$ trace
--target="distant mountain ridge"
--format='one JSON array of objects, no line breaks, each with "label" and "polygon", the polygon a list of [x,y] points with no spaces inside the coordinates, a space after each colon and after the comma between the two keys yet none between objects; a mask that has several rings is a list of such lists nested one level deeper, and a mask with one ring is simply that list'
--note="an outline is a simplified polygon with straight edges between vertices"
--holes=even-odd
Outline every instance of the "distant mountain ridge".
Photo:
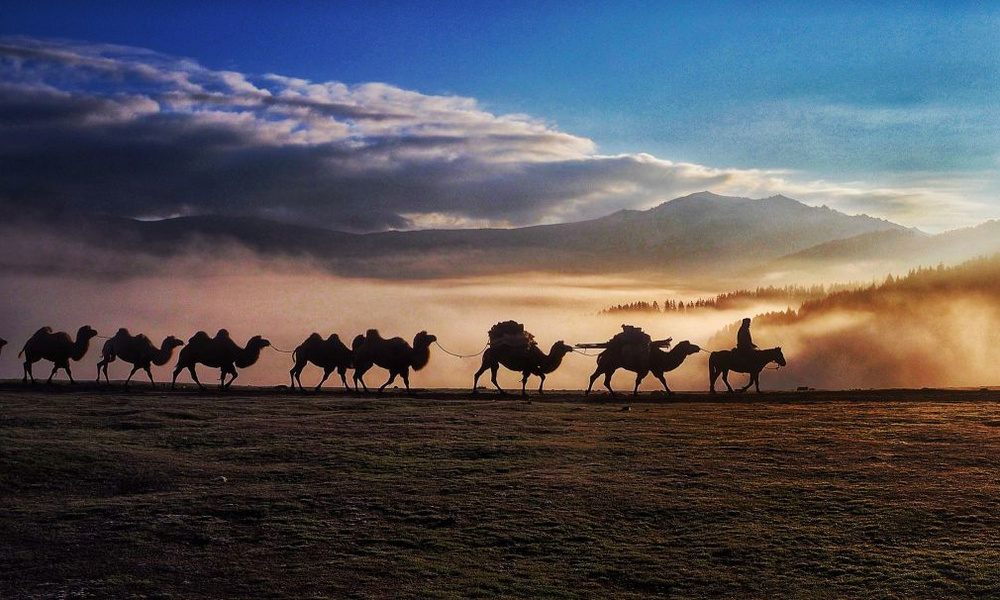
[{"label": "distant mountain ridge", "polygon": [[[928,238],[924,233],[866,215],[850,216],[826,207],[812,207],[782,195],[759,199],[727,197],[701,191],[669,201],[647,210],[626,210],[589,221],[508,229],[418,230],[356,234],[286,224],[253,217],[202,216],[150,221],[95,216],[67,219],[47,226],[58,235],[113,250],[167,256],[230,244],[244,246],[264,256],[304,257],[339,275],[387,278],[428,278],[508,274],[530,271],[576,274],[640,273],[660,277],[727,277],[769,268],[775,264],[796,264],[809,268],[840,256],[875,253],[882,242],[907,250],[913,241]],[[941,241],[940,247],[958,247],[969,235],[955,232],[955,239]],[[966,245],[978,247],[987,243],[978,237]]]}]

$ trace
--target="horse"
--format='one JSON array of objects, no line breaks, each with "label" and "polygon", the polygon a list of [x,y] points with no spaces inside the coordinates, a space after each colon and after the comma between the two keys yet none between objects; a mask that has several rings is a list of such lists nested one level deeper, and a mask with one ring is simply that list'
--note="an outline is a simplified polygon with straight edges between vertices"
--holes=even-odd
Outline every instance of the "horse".
[{"label": "horse", "polygon": [[764,367],[772,362],[776,363],[780,366],[785,366],[786,362],[780,347],[763,350],[753,350],[752,353],[742,354],[732,350],[727,350],[711,352],[709,360],[710,393],[715,394],[715,383],[720,374],[730,393],[734,392],[728,381],[728,372],[733,371],[750,374],[750,380],[739,392],[745,392],[751,385],[755,385],[757,393],[760,393],[759,376]]}]

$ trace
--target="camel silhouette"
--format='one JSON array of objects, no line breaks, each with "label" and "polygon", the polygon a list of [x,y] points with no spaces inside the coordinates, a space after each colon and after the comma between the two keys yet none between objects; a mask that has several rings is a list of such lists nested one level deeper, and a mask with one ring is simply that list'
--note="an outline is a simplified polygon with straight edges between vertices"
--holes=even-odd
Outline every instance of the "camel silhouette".
[{"label": "camel silhouette", "polygon": [[478,393],[478,379],[487,370],[491,370],[491,381],[502,396],[507,393],[497,383],[497,372],[501,365],[508,369],[522,373],[522,396],[527,396],[526,383],[531,374],[540,377],[539,394],[543,394],[543,387],[546,375],[556,370],[560,365],[566,354],[572,352],[572,348],[561,340],[554,343],[547,355],[534,344],[526,346],[503,345],[489,346],[483,354],[481,366],[474,376],[473,394]]},{"label": "camel silhouette", "polygon": [[346,378],[346,370],[353,365],[353,352],[341,340],[337,334],[331,334],[325,341],[319,333],[312,333],[303,343],[296,347],[292,354],[294,365],[289,372],[291,379],[291,386],[294,390],[297,382],[300,390],[304,390],[300,378],[301,373],[305,367],[310,362],[323,369],[324,373],[322,378],[315,388],[317,392],[335,369],[338,372],[346,389],[351,390]]},{"label": "camel silhouette", "polygon": [[776,363],[780,366],[786,366],[786,361],[780,347],[763,350],[741,351],[727,350],[711,352],[709,359],[710,393],[715,394],[715,383],[720,374],[730,393],[735,392],[728,381],[728,372],[733,371],[750,374],[750,379],[746,385],[739,391],[744,392],[752,385],[756,387],[756,392],[760,394],[759,376],[764,367],[772,362]]},{"label": "camel silhouette", "polygon": [[155,387],[155,383],[151,371],[151,365],[164,366],[171,358],[176,347],[184,346],[184,342],[173,336],[166,337],[159,348],[155,347],[150,339],[142,333],[132,337],[127,328],[121,328],[113,337],[105,342],[102,351],[102,358],[97,364],[97,380],[99,384],[102,371],[106,382],[110,383],[108,375],[108,365],[119,358],[134,365],[125,383],[127,387],[136,372],[141,369],[147,373],[151,384]]},{"label": "camel silhouette", "polygon": [[687,357],[700,351],[700,347],[685,340],[680,342],[670,351],[665,351],[655,346],[650,347],[648,357],[644,365],[639,365],[620,352],[621,346],[610,347],[598,355],[596,371],[590,376],[589,384],[585,394],[589,394],[595,381],[600,375],[604,375],[604,385],[612,396],[616,394],[610,384],[613,375],[617,369],[622,368],[637,373],[633,395],[638,395],[638,388],[644,378],[648,373],[652,373],[661,383],[668,394],[674,394],[667,385],[664,374],[679,367]]},{"label": "camel silhouette", "polygon": [[[270,346],[270,342],[258,335],[251,338],[243,349],[232,341],[227,330],[221,328],[214,338],[209,337],[205,331],[200,331],[190,338],[179,354],[178,361],[173,373],[171,388],[175,387],[177,377],[183,369],[188,369],[193,381],[203,390],[205,389],[197,377],[195,366],[201,364],[220,369],[220,389],[227,389],[238,376],[236,367],[245,368],[257,363],[261,349]],[[232,376],[227,383],[226,379],[227,374]]]},{"label": "camel silhouette", "polygon": [[22,382],[27,383],[29,376],[33,385],[35,381],[32,371],[32,364],[43,359],[55,363],[47,383],[51,382],[58,369],[63,368],[66,372],[72,385],[76,382],[73,380],[69,363],[70,360],[79,361],[87,352],[91,339],[97,335],[96,331],[89,326],[84,326],[79,329],[75,341],[65,332],[53,333],[51,327],[45,326],[36,331],[27,341],[18,356],[24,356],[24,375]]},{"label": "camel silhouette", "polygon": [[412,346],[399,336],[389,339],[382,338],[376,329],[369,329],[365,336],[357,336],[353,343],[355,371],[353,377],[356,390],[359,382],[366,393],[368,389],[363,379],[364,375],[374,364],[389,371],[389,379],[379,389],[379,394],[399,376],[403,379],[407,392],[409,392],[409,370],[419,371],[428,364],[430,356],[429,346],[437,340],[436,336],[423,331],[416,334]]}]

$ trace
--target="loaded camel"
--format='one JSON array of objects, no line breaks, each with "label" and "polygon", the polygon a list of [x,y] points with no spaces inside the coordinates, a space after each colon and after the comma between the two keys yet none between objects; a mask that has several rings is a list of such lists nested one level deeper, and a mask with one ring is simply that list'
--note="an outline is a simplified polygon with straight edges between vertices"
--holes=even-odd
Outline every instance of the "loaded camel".
[{"label": "loaded camel", "polygon": [[108,365],[119,358],[134,365],[125,383],[126,387],[136,372],[141,369],[145,370],[151,383],[155,388],[155,384],[151,371],[151,365],[162,366],[169,362],[176,348],[184,345],[184,342],[173,336],[166,337],[161,344],[160,348],[156,348],[148,337],[142,333],[132,337],[127,328],[121,328],[113,337],[105,342],[102,351],[102,358],[97,364],[97,380],[99,384],[102,371],[106,382],[110,383],[108,376]]},{"label": "loaded camel", "polygon": [[323,384],[334,370],[338,372],[346,389],[351,390],[346,378],[346,370],[353,365],[353,352],[341,340],[337,334],[331,334],[325,341],[319,333],[313,333],[293,351],[292,356],[295,365],[289,370],[292,390],[298,385],[299,389],[304,390],[300,378],[301,373],[307,364],[311,362],[324,370],[324,375],[314,390],[318,392]]},{"label": "loaded camel", "polygon": [[483,354],[481,366],[474,376],[473,394],[477,394],[478,379],[488,368],[491,372],[491,381],[502,396],[507,393],[499,386],[497,380],[498,369],[501,365],[511,370],[522,373],[522,396],[527,396],[526,383],[531,374],[540,377],[539,394],[543,394],[543,387],[546,375],[556,370],[560,366],[564,356],[574,350],[561,340],[554,343],[547,355],[535,345],[519,346],[502,344],[488,347]]},{"label": "loaded camel", "polygon": [[[203,390],[205,389],[197,377],[195,366],[201,364],[220,369],[220,389],[227,389],[238,376],[236,367],[245,368],[254,365],[259,358],[261,349],[270,346],[270,342],[258,335],[251,338],[243,349],[232,341],[227,330],[221,328],[214,338],[209,337],[205,331],[200,331],[190,338],[179,354],[178,361],[173,373],[171,388],[175,387],[177,377],[182,370],[187,369],[195,383]],[[226,379],[227,374],[232,376],[227,383]]]},{"label": "loaded camel", "polygon": [[355,390],[360,383],[366,393],[368,389],[362,377],[372,366],[376,365],[389,371],[389,379],[379,389],[379,394],[399,376],[403,379],[407,392],[409,392],[409,370],[419,371],[428,364],[430,355],[429,346],[437,340],[436,336],[423,331],[416,334],[412,346],[399,336],[389,339],[382,338],[376,329],[369,329],[364,336],[359,335],[353,340],[354,362],[355,371],[353,377]]},{"label": "loaded camel", "polygon": [[750,379],[746,385],[739,391],[744,392],[752,385],[756,385],[756,392],[760,394],[759,379],[760,372],[773,361],[780,366],[786,366],[786,361],[780,347],[764,350],[754,350],[746,351],[726,350],[711,352],[709,359],[710,393],[715,394],[715,383],[720,374],[730,393],[735,392],[728,381],[728,372],[733,371],[750,374]]},{"label": "loaded camel", "polygon": [[641,382],[648,373],[652,373],[662,384],[667,394],[673,395],[665,380],[664,373],[671,371],[679,367],[688,356],[700,352],[700,347],[685,340],[680,342],[671,350],[665,351],[655,345],[650,347],[648,357],[644,365],[638,366],[627,360],[620,351],[620,347],[610,347],[598,355],[596,371],[591,375],[586,394],[590,393],[594,383],[600,375],[604,374],[604,385],[613,396],[615,393],[610,384],[613,375],[617,369],[622,368],[637,373],[633,395],[638,395],[638,388]]},{"label": "loaded camel", "polygon": [[45,326],[36,331],[25,344],[18,356],[24,356],[25,360],[23,364],[24,372],[23,383],[27,383],[29,376],[33,385],[35,381],[32,371],[32,365],[42,359],[51,361],[55,364],[46,383],[50,383],[58,369],[63,368],[69,377],[71,385],[76,383],[73,379],[69,363],[70,360],[79,361],[87,352],[91,339],[97,335],[96,331],[89,326],[84,326],[79,329],[75,341],[65,332],[53,333],[51,327]]}]

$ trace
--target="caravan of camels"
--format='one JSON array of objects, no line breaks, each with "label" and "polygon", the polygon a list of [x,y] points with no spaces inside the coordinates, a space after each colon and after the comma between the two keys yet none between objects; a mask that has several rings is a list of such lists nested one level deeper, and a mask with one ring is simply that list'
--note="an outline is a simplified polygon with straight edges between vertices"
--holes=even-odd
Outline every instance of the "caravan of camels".
[{"label": "caravan of camels", "polygon": [[[587,349],[600,349],[595,370],[590,378],[586,393],[590,393],[596,380],[603,375],[603,385],[612,395],[611,378],[619,368],[636,373],[633,395],[637,395],[640,383],[651,372],[667,394],[673,394],[665,379],[665,373],[680,367],[686,357],[705,350],[685,339],[671,348],[672,338],[654,340],[638,327],[622,325],[623,331],[606,342],[571,346],[561,340],[554,343],[546,355],[523,325],[514,321],[504,321],[490,328],[488,344],[481,353],[481,366],[474,374],[472,393],[478,393],[480,376],[489,369],[492,383],[501,395],[506,393],[496,381],[500,366],[522,374],[522,396],[527,396],[527,380],[534,375],[540,379],[538,393],[542,395],[546,375],[555,371],[569,353]],[[201,330],[184,342],[174,336],[168,336],[157,346],[144,334],[133,335],[122,327],[103,344],[97,368],[97,383],[103,378],[109,385],[108,366],[117,360],[133,365],[125,386],[140,369],[146,372],[151,385],[156,386],[150,367],[167,365],[177,348],[181,348],[172,375],[171,388],[176,387],[177,378],[185,369],[201,390],[205,389],[196,372],[197,364],[219,369],[219,388],[227,390],[238,376],[237,368],[246,369],[257,362],[263,349],[270,347],[281,352],[260,335],[252,336],[243,347],[232,340],[228,331],[221,328],[214,337]],[[305,390],[299,377],[309,363],[323,369],[323,377],[314,388],[317,392],[335,370],[348,391],[368,393],[364,375],[375,365],[389,372],[389,379],[377,389],[379,394],[399,377],[410,392],[409,371],[419,371],[429,363],[431,345],[437,343],[437,337],[425,331],[418,332],[411,343],[400,337],[384,339],[376,329],[369,329],[365,334],[356,336],[349,347],[335,333],[325,339],[318,333],[313,333],[290,353],[293,364],[289,372],[292,389]],[[98,332],[89,326],[82,326],[74,338],[65,332],[53,332],[51,327],[41,327],[25,343],[17,357],[23,357],[24,383],[36,383],[31,366],[44,359],[54,365],[46,382],[50,383],[60,369],[65,371],[71,384],[75,383],[69,362],[82,360]],[[749,319],[745,319],[739,334],[737,348],[709,353],[710,392],[715,394],[715,383],[720,374],[729,392],[735,392],[728,380],[728,372],[733,371],[750,374],[750,380],[741,392],[754,385],[759,393],[759,374],[769,364],[786,365],[780,348],[758,350],[749,339]],[[353,369],[353,391],[346,374],[347,369]],[[7,342],[0,337],[0,354]]]}]

